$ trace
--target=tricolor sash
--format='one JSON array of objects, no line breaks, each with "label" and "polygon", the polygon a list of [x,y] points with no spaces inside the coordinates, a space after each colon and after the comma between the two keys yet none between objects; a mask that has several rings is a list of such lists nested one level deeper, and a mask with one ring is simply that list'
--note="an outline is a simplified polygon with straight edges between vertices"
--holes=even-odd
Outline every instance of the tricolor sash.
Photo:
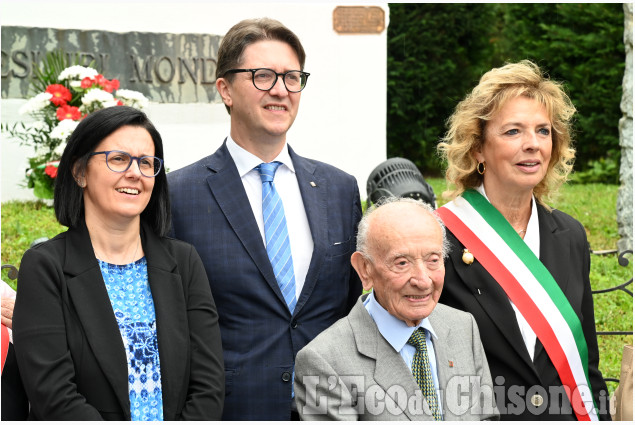
[{"label": "tricolor sash", "polygon": [[437,210],[446,226],[492,276],[499,284],[529,324],[544,347],[558,373],[578,420],[598,420],[591,387],[588,377],[588,349],[580,321],[561,289],[551,274],[504,217],[477,191],[469,189],[461,196]]},{"label": "tricolor sash", "polygon": [[7,356],[9,345],[9,340],[10,338],[8,330],[4,324],[0,324],[1,338],[1,363],[0,374],[3,370],[4,366]]}]

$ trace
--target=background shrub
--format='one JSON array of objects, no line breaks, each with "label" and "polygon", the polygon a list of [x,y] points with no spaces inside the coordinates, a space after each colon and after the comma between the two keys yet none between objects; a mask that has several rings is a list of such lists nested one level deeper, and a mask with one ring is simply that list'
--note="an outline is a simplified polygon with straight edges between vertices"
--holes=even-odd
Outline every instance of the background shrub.
[{"label": "background shrub", "polygon": [[457,102],[465,96],[486,70],[523,59],[535,60],[553,79],[563,82],[578,111],[574,125],[577,156],[575,171],[586,173],[577,180],[584,182],[595,181],[617,184],[619,168],[611,165],[619,163],[620,154],[618,128],[621,112],[619,108],[625,56],[623,41],[623,10],[621,4],[569,4],[390,4],[390,24],[388,28],[388,118],[387,123],[388,157],[399,156],[412,160],[426,176],[440,175],[444,168],[435,152],[436,145],[445,131],[445,121],[450,115]]}]

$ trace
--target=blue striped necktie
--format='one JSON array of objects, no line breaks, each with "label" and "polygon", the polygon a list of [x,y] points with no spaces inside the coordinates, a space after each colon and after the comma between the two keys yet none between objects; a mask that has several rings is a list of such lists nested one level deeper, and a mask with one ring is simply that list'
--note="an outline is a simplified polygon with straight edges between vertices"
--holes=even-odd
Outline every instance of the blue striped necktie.
[{"label": "blue striped necktie", "polygon": [[272,265],[275,276],[285,301],[292,314],[296,305],[295,286],[295,276],[287,225],[282,201],[273,183],[275,173],[281,162],[261,163],[256,169],[259,171],[262,183],[262,206],[267,254]]},{"label": "blue striped necktie", "polygon": [[417,348],[412,363],[412,372],[431,410],[435,420],[443,420],[439,411],[438,400],[436,390],[432,376],[427,349],[425,330],[422,328],[415,330],[407,342]]}]

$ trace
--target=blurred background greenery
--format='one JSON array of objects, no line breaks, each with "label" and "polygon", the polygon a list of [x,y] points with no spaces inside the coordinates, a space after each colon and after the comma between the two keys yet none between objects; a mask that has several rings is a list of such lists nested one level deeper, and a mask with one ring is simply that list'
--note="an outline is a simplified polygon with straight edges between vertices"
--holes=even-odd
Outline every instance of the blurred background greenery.
[{"label": "blurred background greenery", "polygon": [[481,75],[490,69],[524,59],[532,59],[554,79],[563,83],[578,111],[574,124],[577,155],[572,182],[596,182],[618,184],[620,154],[618,128],[625,58],[623,39],[624,15],[622,4],[539,4],[533,3],[511,4],[390,4],[390,23],[388,27],[388,61],[387,65],[388,115],[387,125],[388,157],[402,157],[413,161],[425,176],[442,176],[443,165],[435,152],[436,145],[445,132],[445,122],[458,102],[477,84]]}]

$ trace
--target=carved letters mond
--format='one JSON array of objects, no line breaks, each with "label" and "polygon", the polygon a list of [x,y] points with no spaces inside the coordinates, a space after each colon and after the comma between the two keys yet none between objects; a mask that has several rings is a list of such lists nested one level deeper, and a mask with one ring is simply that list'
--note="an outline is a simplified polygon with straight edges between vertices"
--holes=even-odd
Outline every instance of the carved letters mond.
[{"label": "carved letters mond", "polygon": [[66,53],[70,63],[86,66],[90,64],[109,79],[118,78],[123,88],[139,91],[155,102],[185,103],[210,102],[221,103],[215,88],[216,59],[221,36],[205,34],[178,34],[133,32],[121,33],[103,31],[3,26],[1,56],[2,98],[26,98],[32,95],[29,91],[29,82],[33,75],[33,63],[41,64],[48,51],[60,49]]}]

